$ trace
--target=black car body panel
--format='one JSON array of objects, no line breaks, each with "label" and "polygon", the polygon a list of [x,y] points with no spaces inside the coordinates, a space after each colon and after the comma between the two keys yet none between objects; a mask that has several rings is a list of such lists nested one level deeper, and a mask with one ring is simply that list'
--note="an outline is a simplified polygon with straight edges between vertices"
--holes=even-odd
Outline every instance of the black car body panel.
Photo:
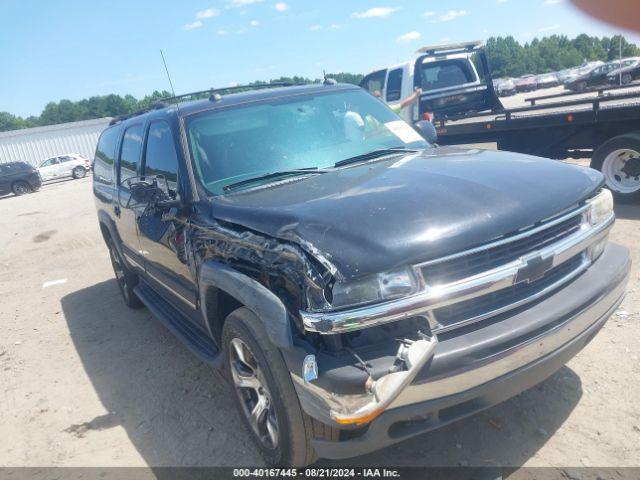
[{"label": "black car body panel", "polygon": [[[437,148],[414,154],[399,155],[387,160],[353,167],[291,183],[212,198],[212,215],[221,220],[283,239],[303,239],[313,245],[334,264],[343,277],[350,278],[388,270],[400,265],[417,263],[465,250],[523,229],[577,205],[601,186],[602,176],[594,170],[523,155],[473,149]],[[551,199],[543,193],[547,188],[559,193]]]},{"label": "black car body panel", "polygon": [[40,176],[37,170],[29,164],[22,162],[10,162],[8,163],[0,164],[0,195],[4,195],[12,192],[13,185],[20,180],[28,183],[32,191],[36,191],[41,187],[42,183]]}]

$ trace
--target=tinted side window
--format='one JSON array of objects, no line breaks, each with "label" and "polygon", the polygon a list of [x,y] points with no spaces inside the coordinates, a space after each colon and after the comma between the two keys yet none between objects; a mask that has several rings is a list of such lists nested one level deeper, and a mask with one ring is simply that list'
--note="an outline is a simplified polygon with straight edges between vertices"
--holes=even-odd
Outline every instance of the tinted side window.
[{"label": "tinted side window", "polygon": [[125,130],[120,153],[120,160],[118,168],[118,184],[126,188],[125,180],[137,176],[138,168],[142,146],[143,130],[143,125],[139,124],[130,127]]},{"label": "tinted side window", "polygon": [[386,100],[389,102],[398,101],[401,97],[401,93],[403,70],[401,69],[396,69],[389,72],[387,83],[387,91]]},{"label": "tinted side window", "polygon": [[173,138],[171,129],[168,123],[164,121],[153,121],[150,125],[146,142],[144,175],[162,175],[166,180],[169,188],[175,192],[177,188],[178,166],[178,159],[175,144]]},{"label": "tinted side window", "polygon": [[385,79],[387,71],[388,70],[384,69],[370,74],[363,79],[361,83],[361,87],[367,90],[372,94],[376,91],[383,92],[385,84]]},{"label": "tinted side window", "polygon": [[94,159],[94,181],[109,184],[113,183],[113,167],[116,151],[117,143],[120,135],[121,129],[116,127],[112,127],[104,131],[100,137],[97,147]]}]

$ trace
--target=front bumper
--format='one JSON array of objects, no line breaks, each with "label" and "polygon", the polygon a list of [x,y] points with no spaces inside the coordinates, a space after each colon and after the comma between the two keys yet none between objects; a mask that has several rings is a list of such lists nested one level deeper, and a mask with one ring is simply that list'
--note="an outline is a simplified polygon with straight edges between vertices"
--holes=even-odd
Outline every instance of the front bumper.
[{"label": "front bumper", "polygon": [[[334,442],[315,440],[314,447],[319,456],[327,458],[344,458],[363,454],[436,428],[494,405],[538,383],[561,367],[595,335],[622,300],[630,266],[629,252],[621,246],[609,244],[600,258],[585,272],[573,281],[542,300],[462,333],[440,339],[433,357],[382,414],[348,440]],[[349,397],[341,392],[350,390],[344,385],[351,383],[362,385],[364,374],[356,364],[332,365],[323,370],[322,357],[318,363],[320,375],[317,381],[306,383],[300,378],[292,353],[284,356],[290,366],[294,383],[303,408],[310,415],[327,424],[339,427],[329,414],[331,404]],[[332,384],[340,387],[331,392]]]}]

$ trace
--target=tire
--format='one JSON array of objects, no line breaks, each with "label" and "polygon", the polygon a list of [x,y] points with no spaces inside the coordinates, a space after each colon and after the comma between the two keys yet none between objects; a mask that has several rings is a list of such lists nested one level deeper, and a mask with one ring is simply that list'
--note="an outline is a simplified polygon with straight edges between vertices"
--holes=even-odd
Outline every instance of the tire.
[{"label": "tire", "polygon": [[575,90],[578,92],[582,92],[586,90],[587,88],[587,83],[584,81],[580,81],[582,82],[577,83],[575,87]]},{"label": "tire", "polygon": [[33,190],[31,186],[28,182],[24,181],[17,181],[12,184],[12,190],[15,195],[18,196],[24,195],[32,192]]},{"label": "tire", "polygon": [[621,80],[622,85],[627,85],[631,83],[632,82],[632,78],[631,74],[627,73],[626,73],[622,75]]},{"label": "tire", "polygon": [[[225,362],[225,372],[232,386],[239,412],[244,424],[267,463],[271,466],[283,466],[302,467],[312,463],[318,459],[310,444],[313,437],[334,440],[338,439],[339,431],[314,420],[302,411],[290,374],[278,348],[271,344],[261,320],[248,309],[242,307],[230,313],[225,321],[222,334],[222,343]],[[258,416],[258,421],[251,422],[249,410],[263,398],[257,393],[256,384],[262,391],[262,395],[267,397],[265,412]],[[245,383],[250,379],[252,387],[238,387],[238,377]],[[238,348],[242,351],[247,363],[239,361]],[[271,436],[275,427],[275,442]]]},{"label": "tire", "polygon": [[640,134],[632,133],[615,137],[603,143],[594,153],[591,163],[591,167],[602,172],[607,186],[612,192],[618,201],[622,203],[640,201]]},{"label": "tire", "polygon": [[107,241],[112,265],[117,282],[125,303],[130,309],[140,309],[144,307],[144,305],[135,293],[134,288],[138,282],[138,275],[130,271],[123,261],[112,240],[110,239]]},{"label": "tire", "polygon": [[72,177],[75,179],[80,179],[85,177],[86,175],[86,170],[84,167],[78,166],[79,167],[75,167],[72,171]]}]

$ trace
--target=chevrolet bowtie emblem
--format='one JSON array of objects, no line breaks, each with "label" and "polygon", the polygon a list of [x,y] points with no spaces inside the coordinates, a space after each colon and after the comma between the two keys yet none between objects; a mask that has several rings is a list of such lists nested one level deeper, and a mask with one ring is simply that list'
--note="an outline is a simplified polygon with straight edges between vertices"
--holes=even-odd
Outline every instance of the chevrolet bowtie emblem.
[{"label": "chevrolet bowtie emblem", "polygon": [[541,256],[537,256],[526,260],[526,265],[522,267],[518,270],[515,283],[525,282],[530,283],[535,281],[543,277],[547,271],[551,269],[553,265],[553,261],[554,257],[552,256],[545,258]]}]

